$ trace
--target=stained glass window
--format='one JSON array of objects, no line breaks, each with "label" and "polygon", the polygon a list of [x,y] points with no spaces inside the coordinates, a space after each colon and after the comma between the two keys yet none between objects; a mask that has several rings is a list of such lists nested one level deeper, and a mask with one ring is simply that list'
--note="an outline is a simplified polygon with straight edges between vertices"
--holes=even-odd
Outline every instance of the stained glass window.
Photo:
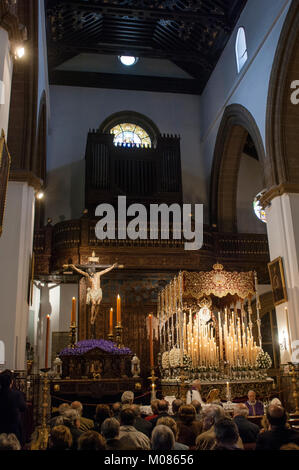
[{"label": "stained glass window", "polygon": [[115,145],[122,144],[127,144],[127,146],[140,146],[151,147],[151,140],[149,136],[145,130],[139,126],[133,123],[122,123],[113,127],[109,132],[115,136],[113,141]]},{"label": "stained glass window", "polygon": [[260,192],[255,198],[253,202],[253,208],[256,215],[262,222],[266,223],[266,213],[264,209],[262,207],[260,201],[260,199],[264,191]]}]

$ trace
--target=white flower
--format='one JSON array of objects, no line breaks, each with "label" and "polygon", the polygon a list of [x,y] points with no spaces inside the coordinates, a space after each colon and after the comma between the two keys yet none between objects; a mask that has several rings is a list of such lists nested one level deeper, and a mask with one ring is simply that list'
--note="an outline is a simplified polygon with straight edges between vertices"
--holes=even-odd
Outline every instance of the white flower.
[{"label": "white flower", "polygon": [[162,354],[162,369],[168,369],[169,367],[169,355],[168,351],[167,351]]},{"label": "white flower", "polygon": [[180,363],[180,349],[178,348],[174,348],[170,351],[169,356],[169,360],[170,366],[171,368],[175,368],[179,367]]},{"label": "white flower", "polygon": [[272,363],[271,357],[270,357],[268,353],[261,350],[258,354],[256,360],[256,367],[260,369],[268,369],[271,367]]}]

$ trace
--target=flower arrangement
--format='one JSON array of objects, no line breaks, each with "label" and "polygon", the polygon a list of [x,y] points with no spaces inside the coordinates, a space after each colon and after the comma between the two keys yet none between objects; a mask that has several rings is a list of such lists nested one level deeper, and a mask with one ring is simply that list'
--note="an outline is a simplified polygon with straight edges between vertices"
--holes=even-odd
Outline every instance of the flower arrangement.
[{"label": "flower arrangement", "polygon": [[258,354],[256,360],[256,367],[259,369],[268,369],[271,367],[272,363],[271,357],[270,357],[268,353],[261,350]]},{"label": "flower arrangement", "polygon": [[65,348],[60,352],[59,356],[77,355],[81,355],[91,350],[98,348],[108,353],[117,355],[132,354],[131,350],[128,348],[118,348],[115,343],[107,340],[101,339],[91,339],[87,340],[84,340],[77,342],[74,348]]},{"label": "flower arrangement", "polygon": [[186,352],[183,357],[183,369],[186,371],[190,370],[192,366],[192,361],[190,356],[189,356]]},{"label": "flower arrangement", "polygon": [[162,369],[169,369],[170,364],[169,363],[169,352],[167,351],[162,354]]},{"label": "flower arrangement", "polygon": [[169,356],[169,363],[171,368],[178,368],[180,365],[180,349],[178,348],[174,348],[170,351]]}]

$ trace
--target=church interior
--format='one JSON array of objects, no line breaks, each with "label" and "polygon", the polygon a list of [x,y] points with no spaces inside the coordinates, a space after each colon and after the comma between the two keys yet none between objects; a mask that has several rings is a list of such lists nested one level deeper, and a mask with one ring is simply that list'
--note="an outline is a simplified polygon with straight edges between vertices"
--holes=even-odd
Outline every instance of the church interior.
[{"label": "church interior", "polygon": [[[69,0],[0,0],[0,378],[0,433],[0,449],[3,445],[2,433],[16,435],[22,449],[48,450],[55,416],[76,408],[75,403],[82,403],[80,433],[95,431],[108,442],[103,426],[86,426],[108,406],[107,419],[116,418],[116,404],[120,404],[120,430],[130,423],[129,406],[137,406],[138,431],[149,436],[137,449],[168,450],[176,447],[159,447],[157,416],[173,418],[179,411],[190,412],[193,391],[201,407],[197,422],[204,423],[210,406],[222,407],[231,423],[248,409],[247,422],[264,429],[271,434],[271,413],[285,413],[293,438],[282,443],[299,446],[299,413],[299,276],[299,5],[297,0]],[[10,387],[25,397],[24,409],[20,409],[18,432],[5,423],[6,378],[10,376]],[[203,450],[200,428],[188,442],[179,419],[177,442],[191,450]],[[267,437],[244,440],[239,429],[245,450],[260,449]],[[83,438],[72,432],[73,443],[87,445]],[[144,422],[151,423],[153,430],[145,432]],[[106,449],[122,449],[99,442]]]}]

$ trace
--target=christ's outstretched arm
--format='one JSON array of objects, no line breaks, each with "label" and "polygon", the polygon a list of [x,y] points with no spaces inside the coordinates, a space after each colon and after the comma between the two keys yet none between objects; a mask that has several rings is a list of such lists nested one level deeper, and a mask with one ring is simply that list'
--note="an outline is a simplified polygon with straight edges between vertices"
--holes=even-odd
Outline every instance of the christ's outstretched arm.
[{"label": "christ's outstretched arm", "polygon": [[90,278],[89,274],[82,270],[81,270],[78,268],[73,264],[66,264],[68,265],[63,265],[64,268],[68,268],[69,266],[71,268],[80,274],[88,278]]},{"label": "christ's outstretched arm", "polygon": [[117,267],[117,263],[114,263],[113,265],[106,269],[96,274],[99,276],[101,276],[107,273],[116,267]]}]

